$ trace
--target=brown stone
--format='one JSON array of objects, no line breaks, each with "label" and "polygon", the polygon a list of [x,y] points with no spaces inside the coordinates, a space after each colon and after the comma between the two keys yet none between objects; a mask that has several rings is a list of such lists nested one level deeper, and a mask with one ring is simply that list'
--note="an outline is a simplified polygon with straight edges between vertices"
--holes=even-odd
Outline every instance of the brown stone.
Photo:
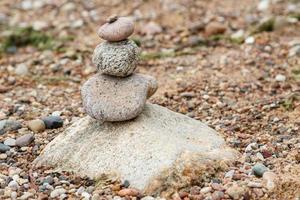
[{"label": "brown stone", "polygon": [[118,192],[117,194],[122,197],[128,196],[132,196],[134,197],[139,195],[139,191],[135,189],[131,188],[126,188],[124,189],[123,189],[119,191]]},{"label": "brown stone", "polygon": [[221,34],[225,33],[227,28],[226,26],[220,23],[216,22],[213,22],[209,23],[207,26],[206,24],[205,31],[206,36],[209,36]]}]

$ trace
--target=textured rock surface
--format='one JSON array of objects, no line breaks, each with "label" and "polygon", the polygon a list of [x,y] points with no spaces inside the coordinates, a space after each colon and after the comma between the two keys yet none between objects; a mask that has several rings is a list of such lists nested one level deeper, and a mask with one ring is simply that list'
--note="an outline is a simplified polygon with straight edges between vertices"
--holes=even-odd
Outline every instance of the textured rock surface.
[{"label": "textured rock surface", "polygon": [[129,40],[125,40],[120,42],[104,42],[100,44],[95,48],[92,59],[93,63],[96,65],[99,72],[104,74],[123,77],[132,74],[136,68],[137,63],[138,59],[139,49],[137,45],[133,41]]},{"label": "textured rock surface", "polygon": [[163,107],[151,104],[147,104],[143,112],[136,119],[125,122],[110,123],[110,122],[101,123],[89,117],[82,118],[48,144],[41,154],[34,162],[37,166],[44,165],[54,166],[58,170],[74,171],[82,175],[87,175],[91,177],[98,177],[102,174],[117,174],[123,180],[125,179],[129,181],[131,186],[143,190],[149,194],[160,194],[165,195],[179,188],[184,187],[192,183],[196,184],[209,176],[217,174],[224,164],[225,161],[235,158],[235,152],[225,145],[224,140],[215,131],[204,124],[198,121],[181,114],[175,113]]},{"label": "textured rock surface", "polygon": [[106,23],[99,28],[98,33],[98,34],[102,39],[113,42],[124,40],[130,36],[134,31],[134,22],[128,17],[117,17],[119,18],[115,18],[115,20],[108,20],[111,22]]},{"label": "textured rock surface", "polygon": [[145,75],[139,74],[135,74],[131,76],[123,78],[109,76],[105,75],[97,74],[93,76],[82,86],[81,91],[83,103],[86,112],[92,117],[101,121],[123,121],[131,119],[135,117],[142,112],[147,98],[151,96],[156,91],[157,87],[156,81],[153,77]]}]

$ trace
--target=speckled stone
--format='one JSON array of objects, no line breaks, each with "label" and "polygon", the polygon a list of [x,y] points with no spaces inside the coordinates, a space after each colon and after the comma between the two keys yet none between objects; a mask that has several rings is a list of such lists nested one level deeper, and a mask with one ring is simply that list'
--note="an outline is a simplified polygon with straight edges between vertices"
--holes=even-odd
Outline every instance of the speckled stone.
[{"label": "speckled stone", "polygon": [[87,114],[96,119],[102,121],[123,121],[135,118],[137,116],[141,113],[145,105],[147,99],[154,94],[157,89],[157,82],[153,77],[145,75],[139,74],[134,74],[125,78],[114,77],[100,74],[96,74],[90,78],[87,82],[85,82],[81,89],[81,93],[84,107]]},{"label": "speckled stone", "polygon": [[100,44],[95,48],[92,59],[93,62],[97,67],[99,73],[115,76],[125,77],[133,73],[136,68],[138,57],[140,51],[137,45],[133,41],[129,40],[125,40],[120,42],[104,42]]}]

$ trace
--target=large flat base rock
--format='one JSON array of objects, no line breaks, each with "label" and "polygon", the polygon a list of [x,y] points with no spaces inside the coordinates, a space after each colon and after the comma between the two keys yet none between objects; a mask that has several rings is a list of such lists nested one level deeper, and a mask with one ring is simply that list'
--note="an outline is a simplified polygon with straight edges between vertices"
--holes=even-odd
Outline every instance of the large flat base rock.
[{"label": "large flat base rock", "polygon": [[226,146],[222,137],[216,132],[203,123],[183,115],[171,111],[161,106],[150,104],[146,104],[144,111],[136,118],[130,121],[109,123],[110,122],[101,123],[89,117],[80,119],[49,143],[38,158],[33,162],[38,166],[44,165],[53,166],[58,170],[69,171],[95,178],[99,177],[104,174],[116,174],[123,180],[128,180],[132,186],[142,190],[147,194],[158,195],[167,191],[173,191],[191,184],[195,184],[204,180],[210,175],[215,175],[224,165],[224,161],[229,161],[235,158],[236,154],[233,150]]}]

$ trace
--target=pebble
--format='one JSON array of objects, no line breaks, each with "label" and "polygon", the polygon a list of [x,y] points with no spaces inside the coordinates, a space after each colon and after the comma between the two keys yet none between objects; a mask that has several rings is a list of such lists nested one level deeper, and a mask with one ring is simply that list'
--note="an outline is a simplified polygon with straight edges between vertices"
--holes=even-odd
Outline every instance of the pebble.
[{"label": "pebble", "polygon": [[29,10],[33,8],[33,4],[31,0],[25,0],[21,2],[21,8],[25,10]]},{"label": "pebble", "polygon": [[61,111],[55,111],[54,112],[53,111],[51,115],[53,116],[56,116],[60,117],[62,113]]},{"label": "pebble", "polygon": [[254,44],[255,40],[256,39],[252,36],[248,37],[247,37],[245,41],[246,44]]},{"label": "pebble", "polygon": [[43,180],[43,183],[47,183],[51,185],[54,183],[54,178],[52,176],[48,176],[44,178],[46,179]]},{"label": "pebble", "polygon": [[220,191],[217,191],[213,192],[212,196],[212,200],[220,200],[224,198],[224,193]]},{"label": "pebble", "polygon": [[15,200],[16,199],[18,195],[17,192],[13,191],[13,193],[12,191],[10,196],[12,200]]},{"label": "pebble", "polygon": [[22,200],[26,200],[34,196],[35,195],[29,192],[24,192],[24,194],[18,199]]},{"label": "pebble", "polygon": [[212,188],[210,187],[205,187],[201,189],[200,192],[204,194],[208,193],[212,191]]},{"label": "pebble", "polygon": [[131,188],[126,188],[124,189],[123,189],[117,192],[118,195],[122,197],[129,196],[135,197],[139,195],[139,191],[135,189]]},{"label": "pebble", "polygon": [[252,181],[248,183],[247,186],[253,188],[261,188],[262,186],[262,184],[258,182],[252,182]]},{"label": "pebble", "polygon": [[12,138],[7,138],[4,142],[4,144],[11,147],[16,146],[16,140]]},{"label": "pebble", "polygon": [[50,116],[46,117],[42,119],[44,122],[47,129],[54,129],[59,128],[63,126],[63,120],[58,116]]},{"label": "pebble", "polygon": [[227,189],[226,192],[229,196],[235,200],[237,200],[241,198],[243,198],[241,197],[245,194],[245,190],[244,188],[239,186],[235,184],[235,185],[232,186]]},{"label": "pebble", "polygon": [[266,188],[269,190],[273,190],[275,187],[277,176],[274,172],[268,171],[266,171],[263,175],[263,180],[267,181],[266,182]]},{"label": "pebble", "polygon": [[123,200],[123,198],[119,196],[115,196],[114,195],[113,200]]},{"label": "pebble", "polygon": [[288,56],[289,54],[289,57],[298,56],[300,56],[300,44],[296,45],[290,48]]},{"label": "pebble", "polygon": [[82,19],[77,19],[79,20],[76,20],[71,23],[71,27],[74,28],[79,28],[83,26],[84,22]]},{"label": "pebble", "polygon": [[43,21],[34,21],[32,25],[33,29],[37,31],[40,31],[45,29],[49,26],[47,22]]},{"label": "pebble", "polygon": [[58,189],[54,189],[50,194],[50,197],[53,198],[59,197],[61,195],[66,193],[66,190],[63,188],[56,188]]},{"label": "pebble", "polygon": [[108,22],[103,25],[99,28],[98,33],[99,37],[103,39],[111,42],[115,42],[124,40],[128,38],[134,31],[134,24],[132,19],[128,17],[121,17],[113,16],[108,19]]},{"label": "pebble", "polygon": [[207,24],[205,28],[205,32],[206,36],[210,36],[214,35],[223,34],[226,32],[227,28],[225,25],[218,22],[212,22],[208,24]]},{"label": "pebble", "polygon": [[148,36],[151,36],[161,33],[163,29],[162,28],[162,27],[155,22],[152,21],[148,23],[143,27],[144,28],[140,31],[144,34]]},{"label": "pebble", "polygon": [[112,43],[108,42],[104,42],[98,45],[95,49],[93,53],[92,61],[97,68],[98,72],[109,75],[116,76],[124,77],[128,76],[132,74],[136,68],[138,60],[138,56],[140,52],[139,48],[134,41],[128,40]]},{"label": "pebble", "polygon": [[244,34],[245,34],[244,30],[241,29],[231,35],[231,38],[234,39],[240,39],[244,38]]},{"label": "pebble", "polygon": [[1,154],[0,155],[0,160],[4,160],[8,157],[7,154],[3,153]]},{"label": "pebble", "polygon": [[19,183],[18,185],[17,181],[13,180],[9,182],[8,187],[15,191],[17,191],[19,187]]},{"label": "pebble", "polygon": [[231,170],[229,171],[225,174],[225,178],[232,178],[234,176],[235,170]]},{"label": "pebble", "polygon": [[22,63],[22,64],[17,65],[15,71],[15,72],[17,75],[24,76],[28,74],[28,68],[26,64]]},{"label": "pebble", "polygon": [[258,177],[262,177],[265,172],[268,171],[268,168],[264,165],[261,163],[257,163],[257,165],[256,163],[252,169],[253,174]]},{"label": "pebble", "polygon": [[268,10],[268,9],[270,5],[270,0],[261,0],[257,6],[257,9],[260,11],[264,11]]},{"label": "pebble", "polygon": [[276,74],[275,80],[279,82],[284,82],[286,80],[286,76],[282,75],[283,74],[278,74],[277,76]]},{"label": "pebble", "polygon": [[0,143],[0,151],[1,153],[5,153],[5,152],[10,150],[10,147],[2,143]]},{"label": "pebble", "polygon": [[78,188],[76,192],[76,195],[81,195],[85,190],[86,189],[82,186]]},{"label": "pebble", "polygon": [[211,185],[212,189],[221,191],[225,189],[224,188],[221,184],[216,183],[212,183]]},{"label": "pebble", "polygon": [[40,132],[44,131],[46,127],[44,121],[39,119],[35,119],[37,120],[32,120],[28,122],[28,128],[34,132]]},{"label": "pebble", "polygon": [[252,151],[257,149],[258,148],[258,144],[256,143],[250,143],[250,145],[249,143],[245,149],[245,152],[252,152]]},{"label": "pebble", "polygon": [[130,186],[130,182],[127,180],[125,180],[122,184],[123,187],[128,188]]},{"label": "pebble", "polygon": [[20,122],[13,120],[1,120],[0,123],[0,135],[1,135],[9,131],[14,131],[19,129],[23,127],[22,126]]},{"label": "pebble", "polygon": [[28,146],[34,139],[34,135],[30,133],[29,133],[27,134],[26,134],[16,139],[16,145],[20,147]]},{"label": "pebble", "polygon": [[265,160],[263,155],[259,152],[257,152],[256,156],[260,161],[264,161]]},{"label": "pebble", "polygon": [[61,194],[59,198],[60,200],[67,199],[68,195],[66,194]]},{"label": "pebble", "polygon": [[80,195],[86,200],[89,200],[91,196],[88,192],[84,192]]},{"label": "pebble", "polygon": [[100,200],[101,198],[99,194],[95,193],[95,195],[94,193],[91,199],[94,200]]},{"label": "pebble", "polygon": [[9,171],[9,176],[11,177],[15,175],[19,175],[22,171],[22,169],[15,167],[10,167],[8,171]]}]

